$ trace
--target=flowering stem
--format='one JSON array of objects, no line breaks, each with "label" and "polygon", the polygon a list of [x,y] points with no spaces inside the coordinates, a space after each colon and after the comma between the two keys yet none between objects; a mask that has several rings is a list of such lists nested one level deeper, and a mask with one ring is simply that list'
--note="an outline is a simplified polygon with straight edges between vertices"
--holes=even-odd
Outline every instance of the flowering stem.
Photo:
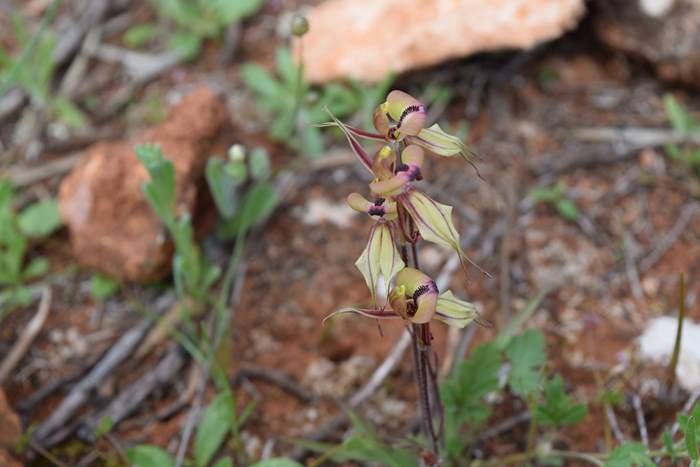
[{"label": "flowering stem", "polygon": [[[432,337],[429,323],[423,324],[412,324],[411,329],[414,369],[414,373],[416,382],[422,430],[428,441],[428,445],[432,453],[437,456],[442,443],[443,433],[443,413],[437,380],[436,365],[431,361],[435,359],[431,343]],[[419,268],[419,262],[416,241],[417,235],[416,228],[410,216],[400,215],[404,207],[398,206],[400,231],[410,246],[411,253],[409,257],[407,245],[402,245],[401,252],[403,261],[410,267]],[[435,418],[436,414],[438,419],[436,424]]]}]

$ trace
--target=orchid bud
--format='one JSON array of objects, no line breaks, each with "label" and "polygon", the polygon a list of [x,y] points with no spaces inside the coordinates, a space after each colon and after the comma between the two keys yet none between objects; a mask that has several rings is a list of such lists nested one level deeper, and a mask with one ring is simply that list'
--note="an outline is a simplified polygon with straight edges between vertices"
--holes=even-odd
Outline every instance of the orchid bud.
[{"label": "orchid bud", "polygon": [[426,108],[422,103],[405,92],[398,90],[394,90],[389,93],[385,102],[379,108],[395,122],[397,131],[405,135],[411,136],[415,136],[424,128],[427,116]]},{"label": "orchid bud", "polygon": [[477,317],[478,313],[475,305],[455,297],[452,292],[448,290],[438,296],[435,319],[439,320],[453,327],[463,328]]},{"label": "orchid bud", "polygon": [[417,269],[406,267],[401,270],[396,276],[396,286],[390,295],[390,300],[393,300],[392,307],[395,305],[405,307],[400,311],[394,309],[397,313],[405,317],[413,323],[428,323],[435,315],[438,296],[438,290],[434,281],[428,276]]},{"label": "orchid bud", "polygon": [[307,19],[303,16],[299,14],[295,14],[292,19],[291,26],[291,31],[294,36],[300,37],[304,35],[308,32],[309,28],[309,24]]},{"label": "orchid bud", "polygon": [[401,258],[394,242],[393,236],[389,225],[382,221],[375,224],[371,229],[369,239],[365,249],[355,263],[357,267],[363,275],[370,291],[373,301],[376,303],[377,288],[380,276],[382,276],[388,292],[389,284],[394,277],[405,265]]}]

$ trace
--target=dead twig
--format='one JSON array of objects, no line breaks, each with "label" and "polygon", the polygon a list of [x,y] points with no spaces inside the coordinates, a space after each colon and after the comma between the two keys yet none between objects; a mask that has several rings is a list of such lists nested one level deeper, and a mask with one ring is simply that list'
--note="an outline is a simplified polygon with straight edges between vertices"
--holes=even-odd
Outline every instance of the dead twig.
[{"label": "dead twig", "polygon": [[605,410],[606,416],[608,420],[612,431],[618,443],[621,444],[625,442],[625,438],[620,428],[618,423],[617,418],[612,408],[609,404],[605,404]]},{"label": "dead twig", "polygon": [[654,128],[630,127],[621,128],[605,127],[593,127],[591,128],[578,128],[573,130],[574,137],[582,141],[604,143],[616,143],[629,145],[631,149],[639,149],[652,146],[661,146],[669,144],[681,144],[685,143],[696,144],[700,144],[700,135],[694,134],[684,134],[670,129]]},{"label": "dead twig", "polygon": [[71,170],[79,161],[82,155],[73,155],[52,161],[43,163],[39,166],[30,168],[16,167],[9,170],[8,175],[14,186],[19,187],[27,186],[50,177],[63,174]]},{"label": "dead twig", "polygon": [[512,429],[516,426],[522,423],[528,422],[532,418],[531,412],[527,411],[511,417],[503,421],[484,431],[479,437],[479,441],[484,441],[495,436],[497,436]]},{"label": "dead twig", "polygon": [[4,382],[7,377],[23,357],[42,328],[50,310],[52,295],[50,286],[45,286],[42,292],[40,303],[36,314],[28,324],[6,357],[5,357],[0,365],[0,385]]},{"label": "dead twig", "polygon": [[124,334],[105,354],[98,364],[73,388],[69,394],[44,422],[40,425],[34,435],[34,439],[43,444],[51,434],[65,426],[75,413],[88,399],[92,391],[121,363],[129,357],[151,326],[151,320],[143,320]]},{"label": "dead twig", "polygon": [[682,210],[677,221],[672,228],[656,245],[656,246],[649,255],[640,261],[639,268],[640,272],[645,272],[655,265],[675,243],[693,218],[700,210],[700,203],[694,202],[685,206]]},{"label": "dead twig", "polygon": [[647,427],[642,406],[641,398],[636,394],[632,394],[632,405],[636,414],[636,418],[639,429],[642,442],[647,449],[649,449],[649,440]]},{"label": "dead twig", "polygon": [[636,260],[638,253],[638,246],[629,232],[625,232],[623,241],[624,247],[626,272],[627,278],[634,297],[635,299],[640,300],[643,298],[643,294],[638,271],[636,265]]},{"label": "dead twig", "polygon": [[282,371],[258,367],[247,367],[238,371],[231,381],[232,386],[238,386],[244,379],[253,380],[260,380],[277,386],[306,403],[312,403],[317,397],[294,380],[292,376]]},{"label": "dead twig", "polygon": [[78,430],[78,436],[90,442],[95,442],[95,430],[102,418],[109,417],[114,425],[122,421],[137,409],[148,396],[158,387],[170,382],[183,365],[186,359],[183,350],[175,344],[153,369],[148,371],[140,378],[132,383],[125,389],[103,410],[89,417]]}]

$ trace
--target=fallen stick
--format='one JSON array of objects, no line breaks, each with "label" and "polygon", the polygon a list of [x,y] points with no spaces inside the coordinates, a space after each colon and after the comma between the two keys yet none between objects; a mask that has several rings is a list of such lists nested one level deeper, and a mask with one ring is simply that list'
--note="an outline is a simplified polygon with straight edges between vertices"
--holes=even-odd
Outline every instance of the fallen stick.
[{"label": "fallen stick", "polygon": [[257,367],[247,367],[238,371],[231,381],[232,386],[238,386],[245,379],[254,380],[258,380],[273,384],[279,387],[306,403],[311,403],[317,398],[314,394],[303,387],[298,383],[288,374],[282,371]]},{"label": "fallen stick", "polygon": [[27,186],[39,181],[56,175],[60,175],[69,171],[78,163],[82,155],[75,155],[71,156],[65,157],[56,160],[44,163],[36,167],[28,168],[17,167],[9,170],[8,175],[14,186],[19,187]]},{"label": "fallen stick", "polygon": [[6,357],[5,357],[0,365],[0,385],[2,385],[6,378],[24,356],[43,326],[50,310],[52,295],[50,286],[45,286],[42,291],[41,298],[37,313],[28,324]]},{"label": "fallen stick", "polygon": [[670,129],[654,128],[632,127],[617,128],[611,127],[592,127],[590,128],[578,128],[573,130],[574,137],[580,140],[589,142],[610,143],[621,143],[630,145],[634,149],[639,149],[652,146],[660,146],[668,144],[681,144],[685,143],[696,144],[700,144],[700,134],[684,134]]},{"label": "fallen stick", "polygon": [[46,441],[53,432],[65,426],[75,413],[88,399],[92,391],[121,363],[129,357],[153,323],[149,320],[144,320],[127,332],[109,349],[101,360],[72,390],[69,394],[44,422],[39,426],[34,435],[34,439],[41,444]]},{"label": "fallen stick", "polygon": [[694,216],[700,212],[700,203],[695,202],[687,205],[683,208],[676,223],[668,233],[664,236],[651,253],[640,262],[639,267],[640,272],[645,272],[656,264],[674,244],[685,229]]},{"label": "fallen stick", "polygon": [[103,410],[90,416],[78,429],[78,436],[89,442],[95,442],[95,430],[102,419],[108,417],[115,426],[135,411],[141,404],[155,389],[172,380],[185,363],[186,357],[179,345],[174,345],[153,369],[148,371],[142,376],[127,387]]}]

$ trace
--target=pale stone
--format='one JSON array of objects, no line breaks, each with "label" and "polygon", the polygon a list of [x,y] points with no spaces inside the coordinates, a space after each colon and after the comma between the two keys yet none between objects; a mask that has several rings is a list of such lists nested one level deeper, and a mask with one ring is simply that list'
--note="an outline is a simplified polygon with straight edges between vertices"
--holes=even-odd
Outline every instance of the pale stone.
[{"label": "pale stone", "polygon": [[[639,337],[640,357],[644,360],[660,364],[665,366],[669,364],[674,348],[678,324],[677,317],[657,317],[649,322],[643,334]],[[681,386],[690,393],[700,389],[700,325],[688,319],[684,320],[678,364],[676,368],[676,377]]]},{"label": "pale stone", "polygon": [[400,72],[432,65],[478,52],[505,49],[527,49],[541,42],[555,38],[575,26],[585,10],[583,0],[424,0],[330,0],[315,7],[309,13],[310,31],[303,39],[303,47],[306,76],[312,83],[351,77],[369,82],[382,80],[389,72]]}]

